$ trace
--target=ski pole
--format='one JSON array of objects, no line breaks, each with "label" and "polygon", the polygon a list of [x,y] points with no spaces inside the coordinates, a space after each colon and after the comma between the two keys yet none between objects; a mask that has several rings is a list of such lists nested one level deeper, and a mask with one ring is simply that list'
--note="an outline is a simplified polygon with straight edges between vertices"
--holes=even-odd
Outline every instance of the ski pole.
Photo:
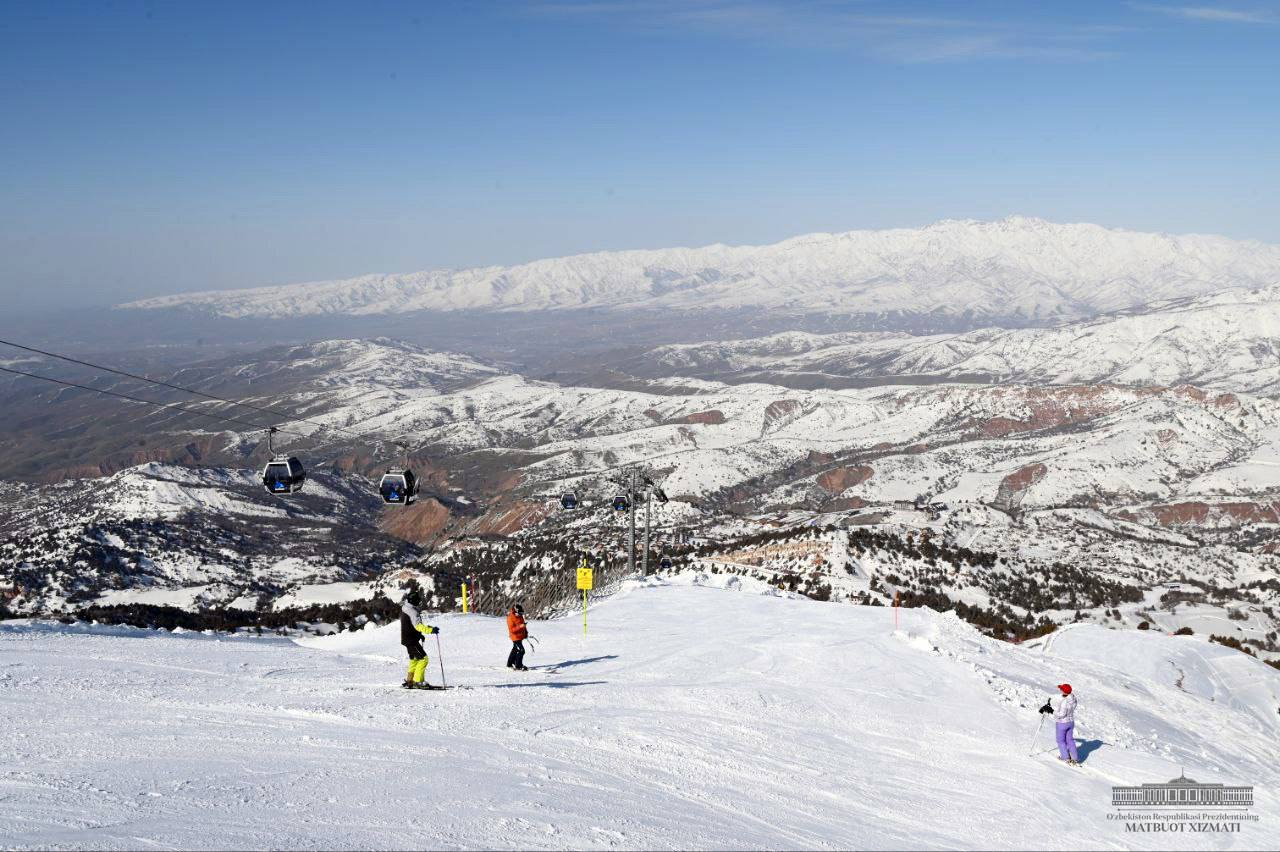
[{"label": "ski pole", "polygon": [[1043,728],[1046,714],[1041,713],[1039,723],[1030,747],[1029,756],[1034,756],[1036,753],[1036,743]]},{"label": "ski pole", "polygon": [[445,678],[445,674],[443,662],[443,656],[440,642],[439,631],[436,632],[438,658],[440,662],[442,686],[443,687],[447,688],[447,682]]}]

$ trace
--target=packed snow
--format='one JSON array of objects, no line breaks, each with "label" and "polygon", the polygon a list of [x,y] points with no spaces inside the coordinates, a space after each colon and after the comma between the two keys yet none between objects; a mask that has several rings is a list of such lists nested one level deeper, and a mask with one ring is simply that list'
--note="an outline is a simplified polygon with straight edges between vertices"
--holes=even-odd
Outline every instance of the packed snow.
[{"label": "packed snow", "polygon": [[[534,670],[519,675],[501,667],[508,645],[500,619],[458,614],[439,616],[444,671],[431,638],[429,680],[462,687],[442,693],[398,689],[405,668],[396,625],[308,639],[236,637],[23,621],[0,623],[0,839],[16,848],[1259,848],[1273,846],[1279,812],[1280,673],[1241,653],[1192,638],[1078,626],[1023,647],[988,639],[951,615],[922,610],[894,611],[793,598],[746,579],[689,575],[674,582],[631,582],[619,595],[592,604],[584,637],[580,615],[531,625]],[[1237,833],[1134,834],[1112,816],[1111,786],[1167,781],[1183,774],[1198,781],[1254,785],[1255,802]],[[1080,769],[1056,761],[1036,710],[1064,679],[1076,689]]]}]

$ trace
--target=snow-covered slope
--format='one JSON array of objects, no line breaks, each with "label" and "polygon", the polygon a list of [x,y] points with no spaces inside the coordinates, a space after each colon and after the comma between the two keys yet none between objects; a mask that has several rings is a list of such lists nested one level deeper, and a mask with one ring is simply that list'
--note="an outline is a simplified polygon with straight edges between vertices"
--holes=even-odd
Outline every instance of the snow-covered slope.
[{"label": "snow-covered slope", "polygon": [[[742,486],[741,500],[763,494],[778,501],[845,496],[875,501],[911,500],[926,492],[952,500],[998,501],[1005,479],[1040,464],[1014,488],[1023,507],[1265,493],[1280,486],[1274,459],[1280,443],[1280,408],[1272,401],[1232,395],[1211,396],[1194,389],[1161,390],[1079,387],[1042,388],[973,386],[897,387],[839,391],[801,391],[756,384],[729,386],[692,380],[667,386],[665,393],[562,387],[506,375],[456,393],[395,404],[373,395],[318,418],[359,425],[376,435],[413,435],[434,459],[457,470],[508,476],[517,470],[528,491],[597,483],[602,475],[634,462],[662,473],[669,493],[701,499]],[[824,471],[851,465],[868,465],[868,474],[810,488]],[[773,494],[770,482],[789,487]]]},{"label": "snow-covered slope", "polygon": [[265,493],[253,472],[147,464],[94,481],[77,480],[30,491],[0,507],[0,581],[8,605],[23,612],[48,611],[71,603],[149,603],[194,608],[226,605],[251,610],[303,584],[369,579],[422,554],[417,547],[381,533],[376,526],[381,507],[372,483],[362,477],[312,472],[303,492],[286,501]]},{"label": "snow-covered slope", "polygon": [[174,381],[181,383],[196,379],[218,384],[244,383],[252,387],[285,387],[294,392],[320,393],[342,389],[368,390],[376,388],[393,388],[401,392],[442,392],[499,374],[501,370],[461,353],[436,351],[398,340],[374,339],[332,339],[300,345],[274,347],[257,353],[247,361],[242,355],[214,362],[174,375]]},{"label": "snow-covered slope", "polygon": [[[924,493],[1011,506],[1111,505],[1150,501],[1269,495],[1280,488],[1280,407],[1271,400],[1195,390],[1073,386],[1047,388],[979,385],[898,386],[843,390],[797,390],[762,384],[729,385],[690,379],[668,381],[650,391],[560,386],[503,373],[443,392],[417,381],[361,384],[336,371],[260,398],[278,408],[305,412],[308,422],[289,425],[304,437],[288,436],[285,446],[311,464],[353,466],[373,472],[402,453],[393,444],[402,440],[437,494],[463,492],[485,499],[511,491],[540,492],[565,486],[604,487],[600,477],[630,463],[643,463],[663,476],[667,492],[697,500],[730,496],[735,500],[820,506],[824,500],[909,501]],[[195,432],[210,462],[248,467],[262,458],[262,435]],[[382,346],[382,357],[398,362],[395,349]],[[136,412],[122,405],[121,419]]]},{"label": "snow-covered slope", "polygon": [[[150,409],[97,394],[69,392],[63,387],[23,377],[0,378],[0,430],[7,439],[0,451],[0,477],[49,481],[106,474],[150,461],[211,465],[262,465],[267,449],[262,438],[267,425],[286,424],[279,445],[318,432],[313,423],[293,421],[337,408],[375,407],[384,412],[452,392],[504,372],[464,354],[434,351],[400,341],[336,339],[297,345],[287,345],[190,364],[172,372],[137,370],[178,385],[246,405],[223,404],[193,397],[186,393],[67,366],[48,358],[28,366],[41,374],[88,384],[113,392],[184,407],[187,411]],[[359,439],[362,433],[385,438],[376,426],[338,417],[326,420],[335,431],[323,433],[323,440]],[[192,410],[235,419],[230,423],[203,416]],[[220,428],[226,424],[239,429],[241,436]],[[381,448],[371,448],[384,459]]]},{"label": "snow-covered slope", "polygon": [[[1017,487],[1023,507],[1265,492],[1280,486],[1271,463],[1280,442],[1280,408],[1272,401],[1232,395],[1207,395],[1195,389],[954,385],[805,391],[760,384],[727,385],[696,380],[668,381],[656,392],[560,386],[505,373],[446,394],[381,387],[346,388],[321,400],[309,392],[280,400],[289,405],[311,404],[310,422],[292,427],[310,434],[312,460],[328,460],[351,439],[322,427],[329,424],[363,434],[369,443],[410,440],[410,453],[441,469],[441,482],[492,483],[506,491],[523,482],[529,491],[593,482],[627,464],[642,463],[662,473],[669,493],[702,499],[743,485],[745,500],[765,493],[782,502],[811,497],[809,477],[841,465],[868,464],[870,473],[824,493],[870,500],[911,500],[922,493],[945,494],[950,500],[996,501],[1005,479],[1036,464],[1046,467]],[[239,448],[247,454],[260,439],[251,435]]]},{"label": "snow-covered slope", "polygon": [[[531,625],[541,642],[530,662],[551,668],[516,676],[502,668],[506,628],[497,618],[440,616],[447,679],[466,690],[406,693],[394,686],[404,674],[396,626],[295,642],[13,622],[0,626],[0,748],[10,761],[0,780],[0,836],[16,847],[137,848],[1055,848],[1268,848],[1280,813],[1276,751],[1280,674],[1244,654],[1190,638],[1076,627],[1036,648],[988,640],[951,616],[908,610],[897,633],[890,610],[692,586],[639,587],[592,607],[585,639],[577,617]],[[1166,782],[1183,774],[1200,782],[1253,785],[1256,803],[1236,832],[1134,832],[1112,817],[1111,786]],[[1035,710],[1064,679],[1076,687],[1081,768],[1059,765]],[[92,746],[69,732],[92,731]]]},{"label": "snow-covered slope", "polygon": [[[198,590],[203,603],[280,598],[289,584],[365,579],[404,554],[381,530],[422,545],[446,535],[510,534],[545,521],[562,489],[576,489],[584,502],[599,503],[617,493],[610,478],[628,464],[642,464],[674,499],[657,520],[667,526],[763,512],[880,512],[913,507],[915,500],[984,508],[972,534],[1006,535],[1009,515],[1064,508],[1085,510],[1054,522],[1052,547],[1078,554],[1145,589],[1175,577],[1165,564],[1156,571],[1111,539],[1180,536],[1168,557],[1192,575],[1231,589],[1236,568],[1268,569],[1280,544],[1280,405],[1269,399],[1180,388],[953,384],[814,391],[679,378],[631,389],[562,386],[389,344],[346,341],[297,347],[189,371],[180,378],[229,397],[241,397],[306,416],[281,443],[304,459],[314,476],[301,497],[286,500],[264,494],[252,476],[266,453],[261,433],[203,432],[207,421],[172,416],[139,425],[137,407],[113,401],[87,409],[84,395],[44,397],[34,403],[63,427],[54,435],[36,430],[60,465],[73,461],[95,429],[131,447],[141,431],[150,446],[196,447],[204,470],[150,464],[108,478],[37,488],[6,488],[0,504],[0,585],[21,587],[22,606],[85,602],[104,592]],[[423,499],[407,511],[384,508],[367,477],[402,458],[401,440],[424,482]],[[1071,549],[1075,524],[1114,527],[1086,552]],[[1249,552],[1247,567],[1203,546],[1207,543]],[[1011,540],[1030,541],[1050,533],[1026,528]]]},{"label": "snow-covered slope", "polygon": [[1191,384],[1210,389],[1272,394],[1280,392],[1280,287],[1247,292],[1232,291],[1144,310],[1049,328],[987,329],[962,334],[921,336],[887,333],[846,333],[822,335],[791,332],[761,338],[664,346],[649,353],[630,365],[648,375],[685,374],[741,379],[803,377],[816,384],[822,379],[932,377],[943,379],[976,378],[1032,384],[1081,384],[1114,383],[1139,386]]},{"label": "snow-covered slope", "polygon": [[332,314],[368,315],[418,311],[497,310],[523,311],[572,308],[772,308],[800,314],[983,317],[994,323],[1022,324],[1089,316],[1154,301],[1280,283],[1280,247],[1208,236],[1169,236],[1015,217],[995,222],[945,221],[923,228],[807,235],[762,247],[710,247],[598,253],[538,261],[517,266],[435,271],[243,290],[176,295],[130,303],[127,308],[186,308],[228,317],[285,317]]}]

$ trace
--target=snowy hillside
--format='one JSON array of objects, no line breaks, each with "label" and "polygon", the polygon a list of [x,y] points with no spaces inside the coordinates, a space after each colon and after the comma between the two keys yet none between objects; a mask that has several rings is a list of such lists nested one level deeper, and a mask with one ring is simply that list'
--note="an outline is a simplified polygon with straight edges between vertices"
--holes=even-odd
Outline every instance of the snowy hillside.
[{"label": "snowy hillside", "polygon": [[[758,384],[732,386],[693,380],[669,381],[653,392],[558,386],[506,373],[446,394],[374,386],[344,388],[320,398],[309,391],[281,398],[288,405],[311,407],[310,422],[292,427],[309,435],[291,443],[317,464],[345,458],[354,439],[324,426],[353,431],[371,446],[409,440],[411,455],[431,460],[442,486],[467,482],[506,491],[524,482],[528,490],[592,483],[625,464],[642,462],[663,473],[668,492],[703,499],[742,485],[763,493],[778,485],[799,485],[830,468],[856,463],[869,465],[872,473],[829,494],[881,500],[911,500],[924,492],[986,502],[997,500],[1004,479],[1037,463],[1046,468],[1017,487],[1021,505],[1059,505],[1088,500],[1161,500],[1175,497],[1265,493],[1280,486],[1272,468],[1280,441],[1280,406],[1269,400],[1237,395],[1207,395],[1197,390],[958,385],[808,392]],[[247,435],[227,445],[229,455],[247,455],[260,445],[261,436]],[[763,480],[780,475],[786,478],[763,490]],[[799,499],[791,490],[777,499]]]},{"label": "snowy hillside", "polygon": [[[1084,498],[1161,499],[1186,495],[1264,493],[1280,485],[1269,472],[1280,437],[1280,410],[1271,400],[1179,389],[963,385],[895,386],[842,390],[799,390],[764,384],[731,384],[676,378],[627,389],[567,386],[532,380],[471,361],[386,342],[333,341],[258,353],[183,371],[177,378],[202,389],[305,416],[278,443],[314,466],[329,465],[373,475],[402,456],[401,441],[420,468],[431,470],[435,492],[465,491],[484,498],[515,489],[553,488],[601,476],[629,463],[644,462],[663,473],[668,492],[702,499],[742,485],[758,495],[847,464],[867,464],[874,473],[829,492],[833,498],[857,484],[864,499],[910,500],[922,493],[950,492],[955,499],[995,500],[1003,478],[1033,464],[1045,464],[1047,473],[1026,484],[1024,505],[1056,505]],[[135,435],[144,434],[147,447],[174,446],[180,460],[252,470],[266,457],[262,433],[228,431],[203,419],[168,414],[140,420],[138,407],[107,399],[54,395],[30,398],[23,413],[32,438],[62,465],[108,440],[137,451]],[[39,426],[53,413],[65,429],[53,435]],[[15,401],[34,384],[24,379],[11,387]]]},{"label": "snowy hillside", "polygon": [[442,392],[499,374],[500,370],[461,353],[435,351],[401,341],[376,338],[368,340],[338,339],[320,341],[303,345],[281,346],[261,351],[248,361],[239,356],[198,366],[174,376],[176,382],[203,380],[219,386],[235,386],[238,382],[259,388],[287,387],[297,392],[321,393],[341,389],[366,389],[388,387],[404,392]]},{"label": "snowy hillside", "polygon": [[[0,477],[54,482],[67,478],[103,475],[148,462],[172,462],[208,465],[259,465],[266,461],[265,427],[344,407],[374,407],[386,413],[412,400],[417,402],[449,393],[504,372],[464,354],[434,351],[400,341],[335,339],[300,345],[285,345],[190,364],[170,372],[138,370],[178,385],[253,407],[212,402],[169,389],[73,367],[51,359],[35,359],[27,366],[40,374],[83,383],[108,391],[186,407],[189,411],[155,410],[107,396],[68,392],[66,388],[28,378],[8,376],[0,380],[0,427],[10,441],[0,451]],[[374,455],[365,473],[375,473],[389,454],[400,455],[396,446],[359,445],[360,436],[367,433],[379,440],[403,436],[381,432],[377,426],[332,416],[319,439]],[[279,437],[280,447],[317,433],[315,423],[292,422]],[[240,421],[228,423],[200,415],[200,411]],[[52,418],[60,424],[58,431],[47,428]]]},{"label": "snowy hillside", "polygon": [[[1280,521],[1280,408],[1271,400],[1177,389],[955,385],[810,392],[760,384],[728,385],[692,380],[664,383],[663,393],[559,386],[502,373],[443,393],[430,387],[359,385],[334,372],[325,391],[308,382],[272,397],[272,405],[305,410],[310,422],[290,427],[309,434],[287,443],[317,474],[299,500],[283,500],[262,493],[251,473],[263,457],[262,435],[221,432],[177,438],[182,444],[203,440],[205,460],[226,466],[194,475],[181,468],[139,468],[103,482],[81,481],[38,489],[17,489],[0,510],[4,569],[11,573],[87,546],[95,554],[102,549],[85,524],[173,524],[191,510],[200,518],[236,519],[247,530],[299,523],[375,535],[378,528],[423,544],[445,531],[510,534],[552,513],[551,496],[571,487],[592,503],[612,497],[610,477],[627,464],[644,463],[675,502],[690,512],[851,511],[929,500],[983,505],[1014,513],[1061,507],[1088,508],[1111,518],[1261,552],[1272,549]],[[425,481],[423,502],[407,511],[384,510],[366,478],[335,476],[334,469],[376,472],[399,455],[395,441],[403,440]],[[277,544],[256,536],[230,550],[253,560],[309,542],[287,537]],[[170,545],[162,562],[181,558],[218,566],[224,561]]]},{"label": "snowy hillside", "polygon": [[[526,482],[525,492],[569,486],[604,487],[600,478],[629,463],[643,463],[662,473],[668,493],[703,500],[741,489],[739,499],[791,504],[854,496],[870,501],[911,500],[924,493],[951,500],[998,501],[1004,486],[1013,505],[1028,507],[1267,494],[1279,486],[1273,462],[1280,443],[1280,407],[1270,400],[1179,390],[1076,387],[1048,388],[969,386],[897,387],[839,391],[790,390],[762,384],[730,386],[698,381],[666,382],[663,393],[563,387],[506,374],[452,394],[409,400],[377,394],[359,396],[316,419],[370,431],[370,436],[412,435],[423,454],[472,481]],[[821,478],[850,466],[866,465],[865,474]]]},{"label": "snowy hillside", "polygon": [[253,472],[148,464],[91,482],[79,480],[30,491],[0,508],[0,587],[6,591],[3,601],[15,611],[44,611],[84,603],[140,603],[195,608],[226,606],[250,610],[284,596],[300,585],[370,579],[422,553],[417,547],[381,533],[376,525],[381,506],[372,483],[362,477],[313,472],[303,493],[286,502],[265,493]]},{"label": "snowy hillside", "polygon": [[[7,396],[28,407],[6,414],[31,431],[12,431],[16,447],[28,438],[58,465],[103,464],[97,440],[163,458],[171,446],[198,469],[150,461],[103,479],[79,479],[43,487],[5,486],[0,491],[0,594],[24,614],[96,603],[156,602],[198,607],[268,607],[297,598],[299,585],[366,582],[454,536],[485,553],[431,566],[464,577],[483,564],[486,577],[511,580],[521,563],[503,540],[480,547],[471,539],[527,533],[571,556],[580,547],[615,553],[622,539],[618,519],[587,511],[571,524],[558,507],[558,494],[572,488],[589,507],[606,504],[617,491],[611,479],[628,464],[642,464],[673,499],[653,517],[658,530],[700,528],[712,535],[743,535],[778,514],[814,524],[875,525],[903,536],[924,524],[960,547],[980,547],[1004,560],[1003,572],[979,571],[959,556],[946,577],[931,575],[926,562],[890,568],[926,600],[935,592],[982,607],[1021,607],[1002,617],[1020,632],[1040,619],[1120,618],[1121,591],[1103,589],[1095,596],[1025,594],[1025,588],[1082,563],[1140,596],[1175,581],[1199,581],[1201,598],[1176,618],[1222,618],[1216,633],[1258,640],[1260,649],[1275,654],[1275,595],[1280,533],[1280,406],[1273,399],[1179,388],[960,384],[809,390],[672,378],[623,388],[568,386],[533,380],[467,359],[381,341],[332,341],[239,356],[185,369],[178,379],[208,391],[303,415],[279,445],[305,460],[313,478],[297,499],[265,495],[254,477],[266,454],[262,433],[229,431],[198,417],[143,413],[134,405],[77,394],[24,395],[30,384],[14,383]],[[423,498],[409,510],[382,507],[370,478],[407,456],[423,479]],[[1129,620],[1152,620],[1158,594]],[[63,427],[53,434],[40,426],[53,418]]]},{"label": "snowy hillside", "polygon": [[1033,384],[1119,384],[1135,386],[1170,386],[1187,383],[1212,390],[1280,394],[1280,288],[1249,292],[1230,292],[1052,328],[1022,329],[987,329],[961,334],[914,336],[898,333],[778,334],[760,338],[671,345],[656,349],[626,365],[640,375],[683,375],[746,380],[840,384],[841,378],[892,380],[927,377],[942,380],[994,381]]},{"label": "snowy hillside", "polygon": [[229,317],[283,317],[475,310],[530,311],[574,308],[773,309],[800,314],[987,318],[993,324],[1033,324],[1118,310],[1157,300],[1201,295],[1229,288],[1256,288],[1280,283],[1280,247],[1207,236],[1168,236],[1015,217],[995,222],[944,221],[923,228],[807,235],[762,247],[724,246],[598,253],[537,261],[517,266],[435,271],[233,291],[198,293],[150,299],[122,306],[135,309],[182,308]]},{"label": "snowy hillside", "polygon": [[[18,622],[0,625],[0,745],[13,763],[0,781],[0,836],[20,847],[399,848],[1266,848],[1280,814],[1274,744],[1280,733],[1280,673],[1235,651],[1190,638],[1076,627],[1024,647],[985,639],[955,618],[922,610],[905,612],[895,633],[891,611],[760,594],[744,585],[729,591],[684,584],[639,587],[593,606],[585,639],[577,616],[531,626],[540,643],[530,662],[543,667],[519,676],[500,667],[507,648],[504,625],[492,617],[440,616],[447,681],[466,688],[441,693],[400,691],[403,663],[395,625],[295,642]],[[1235,832],[1129,832],[1111,804],[1111,786],[1162,783],[1183,775],[1201,782],[1253,785],[1255,803]],[[1035,710],[1064,679],[1076,688],[1080,769],[1060,765]],[[92,749],[66,732],[93,730]],[[440,680],[433,642],[429,679]]]}]

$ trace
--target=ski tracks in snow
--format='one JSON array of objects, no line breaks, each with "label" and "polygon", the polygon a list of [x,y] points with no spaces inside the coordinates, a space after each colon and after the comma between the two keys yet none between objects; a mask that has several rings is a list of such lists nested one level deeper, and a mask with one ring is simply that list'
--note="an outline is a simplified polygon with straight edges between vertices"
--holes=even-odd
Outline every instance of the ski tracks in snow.
[{"label": "ski tracks in snow", "polygon": [[[395,626],[292,642],[272,638],[223,641],[142,631],[0,631],[0,837],[16,846],[138,848],[836,848],[1102,846],[1144,846],[1106,821],[1110,784],[1168,780],[1181,767],[1205,780],[1255,783],[1264,822],[1279,817],[1273,736],[1255,715],[1265,697],[1251,694],[1237,707],[1168,684],[1168,647],[1136,635],[1069,631],[1044,654],[986,639],[952,616],[906,610],[902,632],[892,633],[881,609],[687,586],[653,584],[628,590],[593,609],[588,637],[575,618],[538,624],[551,671],[515,673],[496,667],[508,648],[500,618],[441,616],[449,684],[477,688],[442,692],[400,690]],[[1078,685],[1081,739],[1100,741],[1076,773],[1025,753],[1043,697],[1062,678]],[[1219,670],[1220,659],[1206,651],[1204,659],[1180,658],[1186,667]],[[1255,676],[1276,684],[1269,672],[1231,674],[1241,681]]]}]

